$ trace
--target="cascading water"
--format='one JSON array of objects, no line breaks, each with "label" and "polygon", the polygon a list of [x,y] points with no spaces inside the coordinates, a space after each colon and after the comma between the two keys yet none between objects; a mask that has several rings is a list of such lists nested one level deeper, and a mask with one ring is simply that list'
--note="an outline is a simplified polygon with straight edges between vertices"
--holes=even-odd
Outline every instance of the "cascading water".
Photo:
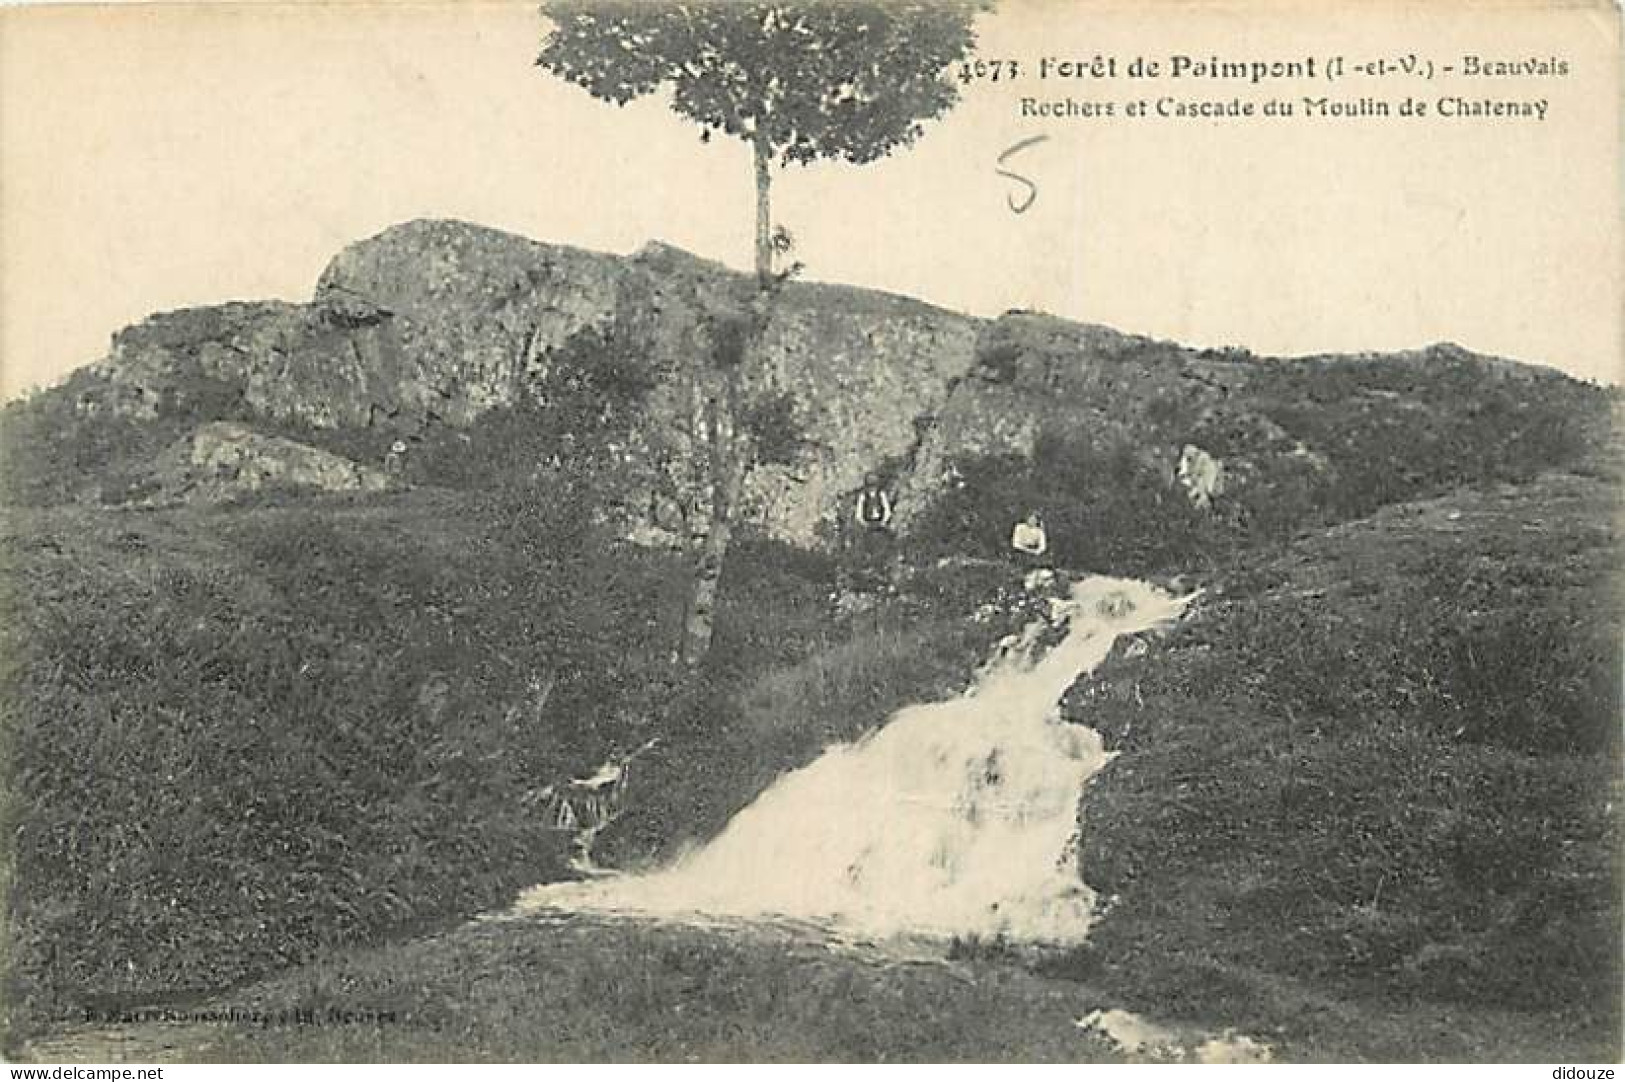
[{"label": "cascading water", "polygon": [[[1073,838],[1082,787],[1108,758],[1095,731],[1058,720],[1057,703],[1072,681],[1104,660],[1117,636],[1148,630],[1175,619],[1189,598],[1173,598],[1141,582],[1095,577],[1080,581],[1046,621],[1038,621],[983,669],[974,688],[963,697],[904,708],[885,726],[855,743],[833,747],[808,766],[786,775],[740,812],[714,841],[653,874],[533,887],[520,899],[518,910],[563,909],[679,917],[686,914],[813,919],[865,936],[969,936],[1062,944],[1081,942],[1089,926],[1094,900],[1076,868]],[[1039,657],[1036,644],[1049,626],[1066,627],[1061,641]]]}]

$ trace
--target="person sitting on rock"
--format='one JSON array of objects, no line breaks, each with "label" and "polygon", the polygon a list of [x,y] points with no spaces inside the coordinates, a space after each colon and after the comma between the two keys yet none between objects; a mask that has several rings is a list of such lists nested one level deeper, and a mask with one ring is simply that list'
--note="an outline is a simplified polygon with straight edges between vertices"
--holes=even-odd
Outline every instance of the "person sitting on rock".
[{"label": "person sitting on rock", "polygon": [[859,575],[867,581],[884,577],[886,563],[890,555],[893,508],[890,496],[885,489],[878,474],[872,472],[865,475],[863,488],[859,492],[854,505],[854,528],[851,533],[852,548]]},{"label": "person sitting on rock", "polygon": [[400,473],[403,465],[404,458],[408,450],[408,445],[404,440],[398,439],[392,443],[385,456],[383,465],[386,472],[393,475]]},{"label": "person sitting on rock", "polygon": [[1178,482],[1184,487],[1191,502],[1198,509],[1206,510],[1211,506],[1212,500],[1223,492],[1223,473],[1221,463],[1205,451],[1187,443],[1182,450],[1177,473]]},{"label": "person sitting on rock", "polygon": [[890,497],[881,485],[879,476],[872,472],[865,475],[863,489],[859,492],[855,506],[855,518],[861,532],[885,531],[889,529],[893,515]]},{"label": "person sitting on rock", "polygon": [[1037,512],[1033,511],[1028,514],[1025,519],[1017,523],[1013,529],[1011,537],[1011,547],[1018,552],[1024,554],[1033,562],[1044,556],[1048,549],[1047,536],[1042,519]]}]

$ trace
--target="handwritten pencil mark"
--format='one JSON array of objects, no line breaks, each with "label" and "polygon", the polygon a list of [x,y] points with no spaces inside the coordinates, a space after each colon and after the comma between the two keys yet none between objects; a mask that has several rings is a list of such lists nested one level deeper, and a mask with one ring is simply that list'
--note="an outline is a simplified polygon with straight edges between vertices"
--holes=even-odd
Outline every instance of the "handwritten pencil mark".
[{"label": "handwritten pencil mark", "polygon": [[[1018,204],[1016,194],[1007,194],[1007,202],[1013,213],[1020,214],[1025,213],[1034,203],[1038,195],[1038,188],[1035,182],[1019,174],[1000,168],[995,168],[995,173],[1024,186],[1027,190],[1024,200]],[[1002,166],[1011,158],[1020,152],[1049,139],[1049,135],[1036,135],[1017,142],[1006,149],[997,159],[998,166]]]}]

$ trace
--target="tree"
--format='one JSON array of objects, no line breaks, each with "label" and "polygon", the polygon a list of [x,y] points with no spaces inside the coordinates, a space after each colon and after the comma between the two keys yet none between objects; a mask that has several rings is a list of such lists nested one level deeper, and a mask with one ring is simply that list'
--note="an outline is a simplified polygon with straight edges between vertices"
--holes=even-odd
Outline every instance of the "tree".
[{"label": "tree", "polygon": [[752,149],[756,186],[755,270],[764,289],[772,276],[773,234],[770,199],[773,163],[809,163],[822,158],[865,165],[915,141],[923,131],[922,122],[940,116],[956,103],[959,91],[944,71],[973,50],[973,15],[990,7],[988,0],[897,0],[870,2],[709,0],[672,4],[630,0],[551,0],[541,10],[553,22],[535,63],[550,72],[617,106],[669,87],[673,111],[701,126],[703,141],[720,132],[747,142]]},{"label": "tree", "polygon": [[709,506],[704,534],[694,540],[697,560],[680,653],[683,663],[696,668],[709,651],[715,600],[743,482],[751,467],[795,444],[793,411],[787,401],[774,402],[752,373],[781,288],[801,264],[776,272],[775,255],[788,257],[792,244],[788,232],[773,224],[770,201],[773,166],[827,159],[865,165],[911,143],[923,133],[923,122],[943,114],[958,100],[958,90],[945,72],[974,48],[973,18],[990,0],[888,0],[884,2],[721,0],[675,3],[620,0],[550,0],[541,10],[551,22],[536,64],[617,106],[668,88],[672,110],[700,125],[702,142],[720,133],[745,141],[752,151],[756,193],[754,296],[725,304],[708,318],[706,364],[693,373],[690,431],[702,446]]},{"label": "tree", "polygon": [[709,652],[714,624],[714,611],[723,567],[744,482],[754,465],[771,462],[788,463],[800,447],[801,435],[790,399],[760,384],[760,367],[748,363],[772,316],[772,301],[788,276],[774,278],[772,285],[710,314],[704,331],[710,363],[695,370],[692,385],[690,431],[705,448],[707,508],[704,531],[695,541],[698,557],[684,620],[680,659],[687,667],[697,668]]}]

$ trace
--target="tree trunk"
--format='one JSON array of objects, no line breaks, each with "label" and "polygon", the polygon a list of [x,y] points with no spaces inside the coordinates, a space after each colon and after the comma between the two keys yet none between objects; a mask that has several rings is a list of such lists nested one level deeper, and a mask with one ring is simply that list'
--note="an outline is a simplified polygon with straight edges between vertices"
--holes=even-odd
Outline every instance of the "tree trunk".
[{"label": "tree trunk", "polygon": [[758,293],[754,300],[739,366],[723,370],[712,369],[705,377],[705,427],[708,431],[710,518],[708,529],[697,542],[697,564],[683,625],[680,661],[690,670],[698,669],[709,653],[714,631],[715,607],[719,584],[732,533],[732,517],[750,465],[749,439],[736,428],[740,404],[741,367],[750,364],[766,322],[765,304],[773,286],[773,255],[770,200],[772,147],[764,132],[758,130],[752,137],[757,200],[755,242],[755,258]]},{"label": "tree trunk", "polygon": [[759,288],[766,290],[771,285],[773,266],[770,202],[771,174],[771,147],[765,134],[759,130],[752,137],[754,155],[756,190],[756,221],[755,254],[756,271]]},{"label": "tree trunk", "polygon": [[710,524],[698,547],[697,563],[684,623],[681,660],[685,667],[697,670],[709,653],[713,637],[716,597],[731,537],[733,512],[743,486],[748,459],[735,426],[738,404],[738,376],[731,372],[714,377],[722,386],[711,385],[707,406],[710,449]]}]

